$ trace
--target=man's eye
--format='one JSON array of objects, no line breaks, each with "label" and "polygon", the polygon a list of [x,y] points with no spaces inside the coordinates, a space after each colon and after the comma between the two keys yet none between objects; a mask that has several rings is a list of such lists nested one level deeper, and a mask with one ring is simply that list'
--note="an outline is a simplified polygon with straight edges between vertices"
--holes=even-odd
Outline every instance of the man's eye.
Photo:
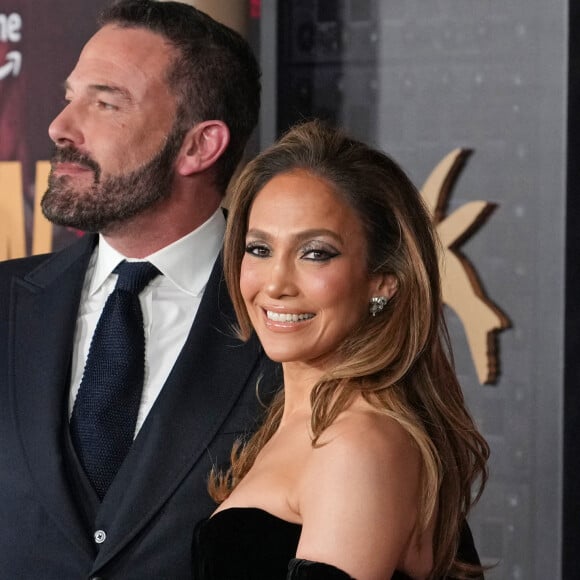
[{"label": "man's eye", "polygon": [[97,107],[100,109],[109,111],[113,111],[118,109],[118,107],[110,103],[103,101],[99,100],[98,102],[97,100]]}]

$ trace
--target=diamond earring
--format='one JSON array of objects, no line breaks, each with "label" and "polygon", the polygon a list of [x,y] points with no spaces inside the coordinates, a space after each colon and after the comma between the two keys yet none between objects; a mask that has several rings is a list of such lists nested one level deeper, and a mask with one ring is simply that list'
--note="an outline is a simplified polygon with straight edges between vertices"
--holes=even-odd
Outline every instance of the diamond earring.
[{"label": "diamond earring", "polygon": [[371,298],[370,302],[369,309],[370,314],[374,317],[384,309],[387,304],[389,300],[386,296],[377,296]]}]

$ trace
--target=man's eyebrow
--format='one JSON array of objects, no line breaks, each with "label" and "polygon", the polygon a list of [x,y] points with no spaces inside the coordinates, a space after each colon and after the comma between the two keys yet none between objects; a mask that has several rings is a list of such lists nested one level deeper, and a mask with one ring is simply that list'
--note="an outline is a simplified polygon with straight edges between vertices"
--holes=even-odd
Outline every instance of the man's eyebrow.
[{"label": "man's eyebrow", "polygon": [[[122,87],[114,85],[102,84],[95,83],[88,86],[88,91],[95,93],[102,92],[114,95],[117,95],[129,102],[133,102],[133,98],[130,92],[126,89]],[[65,91],[73,90],[69,82],[65,80],[64,85]]]}]

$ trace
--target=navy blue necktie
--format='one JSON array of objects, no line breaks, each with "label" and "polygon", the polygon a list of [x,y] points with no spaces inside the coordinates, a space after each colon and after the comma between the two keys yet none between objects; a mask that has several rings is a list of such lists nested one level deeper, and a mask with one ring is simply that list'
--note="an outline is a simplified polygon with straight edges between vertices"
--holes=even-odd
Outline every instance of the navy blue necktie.
[{"label": "navy blue necktie", "polygon": [[133,441],[144,380],[145,340],[139,294],[152,279],[160,273],[150,262],[122,262],[114,271],[119,274],[116,287],[107,299],[93,335],[80,387],[73,408],[70,424],[71,437],[81,463],[99,498],[103,498],[123,461]]}]

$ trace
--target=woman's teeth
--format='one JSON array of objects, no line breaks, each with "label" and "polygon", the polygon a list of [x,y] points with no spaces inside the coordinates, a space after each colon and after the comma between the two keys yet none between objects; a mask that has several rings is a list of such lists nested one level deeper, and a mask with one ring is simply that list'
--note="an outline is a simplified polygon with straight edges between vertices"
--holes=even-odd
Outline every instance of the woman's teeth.
[{"label": "woman's teeth", "polygon": [[278,322],[296,322],[304,320],[313,318],[315,314],[309,313],[298,314],[282,313],[278,313],[270,311],[266,311],[267,313],[267,319]]}]

